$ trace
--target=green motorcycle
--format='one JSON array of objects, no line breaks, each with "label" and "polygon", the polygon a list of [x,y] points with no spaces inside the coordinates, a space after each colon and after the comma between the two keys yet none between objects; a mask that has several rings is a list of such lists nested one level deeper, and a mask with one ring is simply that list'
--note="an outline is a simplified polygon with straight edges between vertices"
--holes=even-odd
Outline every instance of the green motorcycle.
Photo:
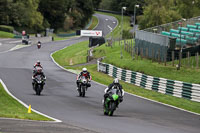
[{"label": "green motorcycle", "polygon": [[108,97],[105,99],[103,107],[104,109],[104,115],[107,115],[112,116],[118,105],[120,103],[121,97],[119,94],[120,93],[118,89],[114,88],[112,89],[108,92]]}]

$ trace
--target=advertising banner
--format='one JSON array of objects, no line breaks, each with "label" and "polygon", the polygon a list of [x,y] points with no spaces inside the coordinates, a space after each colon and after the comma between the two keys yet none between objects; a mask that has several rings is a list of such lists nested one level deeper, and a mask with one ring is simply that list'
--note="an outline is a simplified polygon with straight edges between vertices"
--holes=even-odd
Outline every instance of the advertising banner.
[{"label": "advertising banner", "polygon": [[80,35],[83,36],[87,36],[92,37],[90,36],[98,37],[102,37],[102,31],[94,30],[81,30],[81,31]]}]

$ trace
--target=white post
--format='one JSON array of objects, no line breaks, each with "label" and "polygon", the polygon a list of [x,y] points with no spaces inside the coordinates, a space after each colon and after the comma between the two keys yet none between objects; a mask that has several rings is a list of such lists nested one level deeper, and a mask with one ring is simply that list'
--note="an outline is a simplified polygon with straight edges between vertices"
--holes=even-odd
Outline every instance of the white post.
[{"label": "white post", "polygon": [[139,5],[135,5],[134,8],[134,33],[136,28],[135,25],[136,13],[136,7],[139,8]]}]

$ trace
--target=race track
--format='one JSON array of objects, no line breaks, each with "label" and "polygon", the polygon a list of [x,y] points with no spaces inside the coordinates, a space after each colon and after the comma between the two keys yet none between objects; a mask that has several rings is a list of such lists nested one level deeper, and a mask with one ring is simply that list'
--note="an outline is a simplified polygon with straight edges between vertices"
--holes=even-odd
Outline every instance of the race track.
[{"label": "race track", "polygon": [[[103,97],[105,86],[100,85],[92,82],[92,86],[88,91],[85,98],[78,97],[76,89],[76,75],[61,69],[50,59],[50,54],[55,51],[65,47],[88,39],[87,37],[75,38],[64,41],[42,44],[42,48],[38,50],[35,45],[17,50],[0,54],[0,77],[5,83],[12,94],[27,104],[31,104],[33,108],[39,111],[55,118],[63,121],[63,123],[68,123],[76,126],[85,128],[93,131],[109,133],[186,133],[200,133],[200,116],[185,112],[163,105],[146,100],[127,94],[125,94],[123,103],[120,104],[113,117],[104,116],[101,101]],[[33,64],[39,59],[41,61],[47,78],[46,84],[41,96],[36,96],[32,88],[31,80]],[[95,28],[104,30],[104,34],[108,34],[110,31],[108,25],[113,28],[117,23],[115,19],[111,17],[97,14],[96,16],[99,18],[99,25]],[[113,23],[114,20],[116,23]]]}]

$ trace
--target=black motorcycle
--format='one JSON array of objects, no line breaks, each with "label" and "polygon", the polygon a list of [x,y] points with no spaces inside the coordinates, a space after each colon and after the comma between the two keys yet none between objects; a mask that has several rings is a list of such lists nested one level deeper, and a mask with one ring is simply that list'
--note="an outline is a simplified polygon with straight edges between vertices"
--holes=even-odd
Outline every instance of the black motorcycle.
[{"label": "black motorcycle", "polygon": [[43,90],[45,83],[46,78],[42,77],[44,76],[38,75],[34,78],[33,77],[34,82],[33,87],[34,91],[35,89],[36,95],[40,95],[42,90]]},{"label": "black motorcycle", "polygon": [[85,93],[86,93],[88,85],[87,87],[88,83],[88,81],[85,76],[82,76],[79,81],[79,85],[78,90],[79,96],[84,97],[85,97]]}]

